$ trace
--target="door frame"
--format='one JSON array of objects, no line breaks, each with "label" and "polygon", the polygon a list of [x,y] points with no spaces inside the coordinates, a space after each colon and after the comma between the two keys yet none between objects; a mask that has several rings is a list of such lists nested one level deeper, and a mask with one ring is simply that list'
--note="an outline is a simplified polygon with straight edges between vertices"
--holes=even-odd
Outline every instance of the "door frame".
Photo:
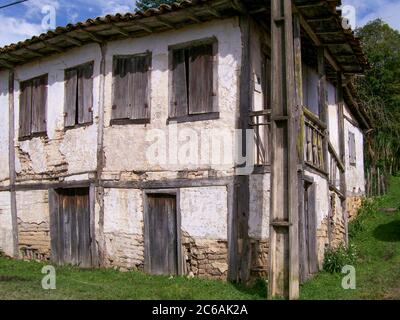
[{"label": "door frame", "polygon": [[160,194],[161,195],[168,195],[175,196],[176,200],[176,218],[177,256],[177,275],[185,275],[185,264],[182,243],[181,219],[180,200],[180,189],[143,189],[144,225],[144,271],[149,274],[151,270],[150,259],[150,247],[149,230],[148,207],[148,196]]},{"label": "door frame", "polygon": [[[94,183],[87,182],[89,183],[83,183],[69,184],[64,186],[62,185],[56,188],[52,188],[48,189],[49,218],[50,226],[50,241],[51,247],[53,243],[51,237],[52,233],[56,232],[54,224],[53,211],[55,210],[59,210],[59,195],[58,190],[75,189],[83,188],[87,188],[89,192],[89,221],[90,243],[91,265],[94,267],[99,266],[99,257],[97,247],[96,235],[95,230],[95,215],[96,193],[96,187]],[[51,258],[52,262],[57,260],[53,255],[54,251],[52,250]]]}]

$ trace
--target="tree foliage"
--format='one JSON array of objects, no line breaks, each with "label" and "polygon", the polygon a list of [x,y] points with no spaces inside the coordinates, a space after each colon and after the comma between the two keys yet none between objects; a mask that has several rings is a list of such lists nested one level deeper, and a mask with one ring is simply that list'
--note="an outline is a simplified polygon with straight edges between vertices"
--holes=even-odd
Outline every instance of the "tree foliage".
[{"label": "tree foliage", "polygon": [[136,3],[137,8],[140,10],[148,10],[146,9],[157,7],[161,5],[162,4],[171,4],[175,2],[180,2],[183,0],[137,0]]},{"label": "tree foliage", "polygon": [[359,97],[373,124],[374,130],[367,138],[368,147],[367,151],[367,166],[375,166],[379,167],[389,174],[394,173],[400,169],[400,55],[400,33],[381,20],[378,19],[370,22],[356,31],[357,36],[361,37],[362,44],[365,52],[371,65],[371,69],[367,71],[365,77],[356,79],[355,84]]}]

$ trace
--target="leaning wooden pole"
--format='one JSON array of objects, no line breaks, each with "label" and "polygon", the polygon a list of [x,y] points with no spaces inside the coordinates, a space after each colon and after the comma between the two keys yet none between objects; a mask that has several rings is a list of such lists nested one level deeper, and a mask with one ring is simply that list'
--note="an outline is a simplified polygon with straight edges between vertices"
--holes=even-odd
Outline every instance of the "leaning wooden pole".
[{"label": "leaning wooden pole", "polygon": [[292,0],[271,0],[272,76],[272,159],[270,237],[269,292],[270,298],[279,296],[296,300],[299,296],[299,263],[298,224],[298,158],[296,150],[297,144],[297,137],[296,118],[294,110],[296,105],[293,37]]}]

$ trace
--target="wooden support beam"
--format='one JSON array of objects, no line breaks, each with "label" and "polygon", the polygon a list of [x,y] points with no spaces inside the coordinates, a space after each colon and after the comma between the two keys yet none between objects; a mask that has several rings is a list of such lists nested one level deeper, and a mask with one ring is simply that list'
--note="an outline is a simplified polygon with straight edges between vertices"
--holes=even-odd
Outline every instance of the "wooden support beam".
[{"label": "wooden support beam", "polygon": [[14,66],[10,63],[2,59],[0,59],[0,65],[4,66],[6,69],[11,69],[9,70],[13,69]]},{"label": "wooden support beam", "polygon": [[38,57],[42,57],[44,56],[43,54],[36,51],[28,48],[26,47],[22,49],[24,50],[24,51],[29,53],[33,55]]},{"label": "wooden support beam", "polygon": [[19,248],[18,227],[17,210],[16,195],[15,184],[16,180],[15,159],[15,145],[14,147],[15,136],[14,117],[15,119],[14,110],[14,82],[15,76],[13,70],[9,71],[8,92],[8,104],[9,120],[8,118],[9,126],[9,132],[8,136],[9,144],[8,143],[9,151],[8,159],[9,161],[9,167],[10,189],[10,199],[11,217],[13,237],[13,254],[15,258],[19,258]]},{"label": "wooden support beam", "polygon": [[137,26],[144,30],[150,34],[154,32],[152,28],[146,25],[145,24],[138,21],[136,21],[135,24],[135,26]]},{"label": "wooden support beam", "polygon": [[318,47],[317,58],[318,64],[317,68],[319,79],[318,84],[318,88],[319,102],[318,100],[320,119],[321,117],[322,122],[326,124],[327,128],[326,128],[323,140],[324,167],[324,171],[328,172],[329,164],[328,154],[329,130],[329,116],[327,100],[327,83],[326,79],[325,56],[325,49],[322,47]]},{"label": "wooden support beam", "polygon": [[43,41],[43,42],[45,45],[45,47],[47,47],[59,53],[63,53],[66,51],[58,46],[52,44],[47,41]]},{"label": "wooden support beam", "polygon": [[[268,293],[270,298],[279,296],[294,299],[299,298],[299,261],[298,226],[298,157],[296,152],[297,142],[297,134],[295,108],[296,104],[293,31],[292,6],[292,0],[271,0],[271,12],[272,78],[271,88],[272,92],[272,119],[288,117],[286,121],[272,120],[272,166],[271,189],[271,213],[270,221],[286,221],[288,226],[270,226],[269,283]],[[278,22],[283,16],[284,20]]]},{"label": "wooden support beam", "polygon": [[348,225],[347,200],[346,166],[345,151],[345,144],[344,119],[344,105],[343,82],[343,76],[341,72],[337,72],[337,91],[338,117],[338,125],[339,147],[339,157],[343,164],[344,170],[340,172],[340,192],[343,194],[344,198],[342,202],[342,208],[343,216],[345,224],[345,241],[348,245]]},{"label": "wooden support beam", "polygon": [[177,29],[177,27],[176,27],[164,18],[161,17],[157,15],[155,16],[154,16],[160,23],[170,28],[171,29]]}]

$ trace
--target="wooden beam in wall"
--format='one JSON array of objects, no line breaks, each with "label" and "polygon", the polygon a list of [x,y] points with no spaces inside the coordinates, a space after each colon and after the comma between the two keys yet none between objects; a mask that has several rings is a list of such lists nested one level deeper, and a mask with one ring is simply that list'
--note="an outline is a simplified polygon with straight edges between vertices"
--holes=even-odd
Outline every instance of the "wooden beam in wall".
[{"label": "wooden beam in wall", "polygon": [[16,180],[15,161],[15,151],[14,142],[15,138],[14,115],[14,78],[15,80],[14,69],[9,72],[8,90],[9,120],[9,133],[8,137],[9,141],[9,167],[10,189],[10,197],[11,217],[13,237],[13,253],[15,258],[19,258],[19,246],[18,229],[17,210],[16,195],[15,184]]},{"label": "wooden beam in wall", "polygon": [[272,159],[270,237],[269,264],[269,298],[279,296],[294,299],[299,298],[299,257],[298,234],[298,157],[296,152],[297,142],[297,131],[295,117],[296,100],[293,37],[292,10],[292,0],[271,0],[271,10],[272,80]]}]

